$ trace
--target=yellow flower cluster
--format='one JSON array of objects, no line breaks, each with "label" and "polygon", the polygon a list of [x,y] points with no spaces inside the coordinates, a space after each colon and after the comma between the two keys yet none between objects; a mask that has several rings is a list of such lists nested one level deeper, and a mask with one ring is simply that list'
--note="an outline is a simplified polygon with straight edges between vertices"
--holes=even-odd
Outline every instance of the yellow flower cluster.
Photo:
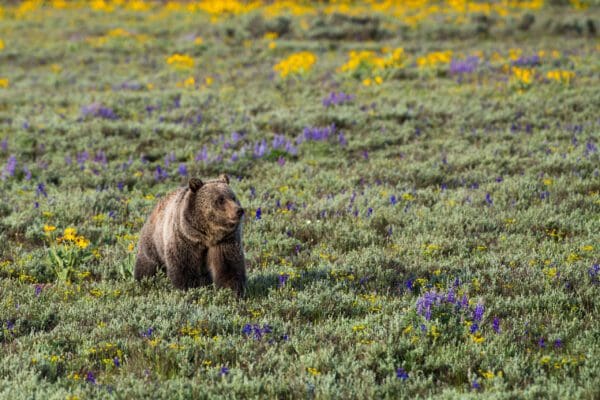
[{"label": "yellow flower cluster", "polygon": [[516,82],[526,86],[530,85],[533,81],[534,75],[534,71],[535,70],[526,68],[512,67],[512,69],[513,77]]},{"label": "yellow flower cluster", "polygon": [[287,58],[281,61],[273,67],[274,71],[279,73],[282,78],[286,78],[289,74],[302,74],[308,72],[316,62],[317,58],[313,53],[306,51],[292,54]]},{"label": "yellow flower cluster", "polygon": [[194,60],[191,56],[184,54],[179,54],[177,53],[170,56],[166,60],[168,64],[177,69],[185,70],[190,69],[194,67]]},{"label": "yellow flower cluster", "polygon": [[387,54],[380,56],[375,52],[366,50],[358,51],[350,51],[348,55],[349,57],[347,62],[339,68],[339,72],[353,72],[361,69],[362,68],[369,70],[382,70],[388,68],[401,68],[404,64],[406,57],[403,48],[397,48],[390,52],[386,51]]},{"label": "yellow flower cluster", "polygon": [[571,71],[561,70],[550,70],[552,71],[548,71],[546,75],[547,79],[556,81],[557,82],[562,83],[569,84],[571,80],[575,77],[575,73]]},{"label": "yellow flower cluster", "polygon": [[0,78],[0,88],[8,88],[9,86],[9,80],[6,78]]},{"label": "yellow flower cluster", "polygon": [[261,3],[256,1],[247,3],[235,0],[206,0],[198,2],[193,9],[202,11],[210,15],[214,18],[223,16],[245,14],[255,9],[261,5]]},{"label": "yellow flower cluster", "polygon": [[[90,241],[81,235],[77,235],[77,229],[69,227],[64,230],[63,236],[56,239],[59,244],[65,243],[68,244],[73,244],[82,249],[88,248]],[[46,225],[44,229],[47,233],[46,229]]]},{"label": "yellow flower cluster", "polygon": [[417,58],[417,64],[419,68],[435,67],[441,64],[449,64],[452,59],[452,51],[448,50],[449,51],[445,51],[433,52],[429,53],[424,56]]}]

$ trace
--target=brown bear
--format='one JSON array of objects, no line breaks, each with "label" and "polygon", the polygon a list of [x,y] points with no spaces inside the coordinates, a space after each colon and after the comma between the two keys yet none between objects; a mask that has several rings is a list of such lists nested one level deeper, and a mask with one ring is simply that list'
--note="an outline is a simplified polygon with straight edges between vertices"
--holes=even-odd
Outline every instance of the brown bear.
[{"label": "brown bear", "polygon": [[136,280],[155,275],[159,268],[166,268],[166,273],[176,288],[185,289],[213,283],[218,287],[229,287],[240,296],[244,294],[246,283],[246,273],[242,239],[242,221],[244,210],[230,187],[228,175],[221,175],[218,179],[204,181],[196,178],[191,178],[187,187],[180,188],[161,199],[141,230],[134,274]]}]

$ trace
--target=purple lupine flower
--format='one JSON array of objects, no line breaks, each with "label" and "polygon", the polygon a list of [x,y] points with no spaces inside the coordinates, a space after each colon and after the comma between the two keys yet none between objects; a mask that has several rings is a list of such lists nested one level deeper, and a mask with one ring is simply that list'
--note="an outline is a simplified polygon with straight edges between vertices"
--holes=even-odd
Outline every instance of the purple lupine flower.
[{"label": "purple lupine flower", "polygon": [[187,176],[188,174],[187,168],[185,163],[180,163],[180,164],[178,168],[178,172],[180,176]]},{"label": "purple lupine flower", "polygon": [[345,147],[348,143],[343,132],[340,132],[338,136],[338,141],[341,147]]},{"label": "purple lupine flower", "polygon": [[177,94],[173,100],[173,107],[176,108],[180,108],[181,96],[181,94]]},{"label": "purple lupine flower", "polygon": [[8,143],[7,138],[5,138],[1,141],[0,142],[0,149],[4,152],[6,152],[8,148]]},{"label": "purple lupine flower", "polygon": [[401,367],[396,369],[396,378],[404,381],[408,379],[409,377],[408,373],[402,368]]},{"label": "purple lupine flower", "polygon": [[493,329],[497,335],[498,334],[500,333],[500,320],[496,315],[493,320],[493,324],[492,325]]},{"label": "purple lupine flower", "polygon": [[464,60],[452,60],[450,64],[450,74],[455,75],[460,75],[472,73],[476,70],[479,63],[479,58],[476,56],[471,56]]},{"label": "purple lupine flower", "polygon": [[473,323],[473,325],[472,323],[469,330],[470,332],[470,334],[474,334],[479,328],[478,324],[477,323]]},{"label": "purple lupine flower", "polygon": [[14,176],[17,163],[17,160],[15,155],[10,155],[4,168],[4,170],[1,176],[3,180],[10,176]]},{"label": "purple lupine flower", "polygon": [[78,153],[76,157],[77,162],[79,165],[81,170],[85,169],[84,168],[85,163],[89,158],[89,154],[87,151],[83,151],[85,152]]},{"label": "purple lupine flower", "polygon": [[98,150],[100,151],[97,151],[94,157],[94,162],[104,165],[107,165],[107,157],[104,151],[102,150]]},{"label": "purple lupine flower", "polygon": [[230,370],[230,369],[225,366],[222,366],[220,370],[220,374],[221,376],[225,376],[225,375],[229,374]]},{"label": "purple lupine flower", "polygon": [[112,109],[102,105],[102,104],[96,102],[91,104],[87,106],[82,107],[81,110],[82,117],[96,117],[106,119],[114,120],[118,118],[118,117]]},{"label": "purple lupine flower", "polygon": [[473,320],[479,322],[482,320],[485,308],[483,304],[478,302],[473,313]]},{"label": "purple lupine flower", "polygon": [[500,177],[496,177],[495,181],[498,183],[504,182],[503,181],[503,177],[499,176]]},{"label": "purple lupine flower", "polygon": [[268,149],[267,142],[266,144],[266,139],[263,139],[263,140],[259,142],[254,144],[253,154],[255,158],[260,158],[264,156]]},{"label": "purple lupine flower", "polygon": [[410,291],[412,291],[414,287],[414,279],[408,279],[405,284],[405,287]]},{"label": "purple lupine flower", "polygon": [[298,151],[296,146],[294,146],[292,142],[288,141],[286,144],[285,149],[286,152],[291,155],[297,155]]},{"label": "purple lupine flower", "polygon": [[164,159],[165,163],[165,167],[167,167],[176,160],[176,157],[174,152],[168,153],[170,154],[165,155]]},{"label": "purple lupine flower", "polygon": [[593,284],[597,284],[600,283],[599,277],[600,271],[600,264],[595,264],[588,270],[588,274]]},{"label": "purple lupine flower", "polygon": [[434,291],[428,291],[417,299],[416,305],[416,309],[417,313],[425,317],[425,319],[429,321],[432,315],[432,307],[438,305],[441,301],[443,296],[438,293]]},{"label": "purple lupine flower", "polygon": [[204,145],[202,149],[203,150],[198,151],[198,152],[195,157],[195,161],[198,162],[200,161],[207,162],[208,158],[208,150],[206,145]]},{"label": "purple lupine flower", "polygon": [[372,216],[373,212],[373,208],[369,207],[367,211],[367,217],[368,217]]},{"label": "purple lupine flower", "polygon": [[541,192],[539,197],[540,197],[541,200],[545,200],[545,199],[549,198],[550,194],[550,192],[548,191],[544,191],[542,192]]},{"label": "purple lupine flower", "polygon": [[454,288],[451,288],[448,292],[446,296],[446,301],[453,304],[456,302],[456,298]]},{"label": "purple lupine flower", "polygon": [[27,166],[23,166],[23,171],[25,174],[25,180],[29,181],[29,179],[30,181],[32,176],[31,172]]},{"label": "purple lupine flower", "polygon": [[538,346],[541,348],[545,348],[546,346],[545,341],[543,337],[541,337],[538,342]]},{"label": "purple lupine flower", "polygon": [[283,167],[284,166],[286,161],[284,157],[282,156],[280,156],[277,161],[279,166]]},{"label": "purple lupine flower", "polygon": [[233,144],[237,143],[242,138],[242,134],[241,134],[237,132],[233,132],[231,135],[231,140]]},{"label": "purple lupine flower", "polygon": [[522,56],[512,62],[513,65],[522,67],[523,66],[532,66],[539,65],[540,63],[540,59],[539,55],[535,54],[531,56]]},{"label": "purple lupine flower", "polygon": [[397,203],[397,199],[395,195],[392,195],[390,198],[390,202],[392,205],[396,205]]},{"label": "purple lupine flower", "polygon": [[471,384],[472,389],[477,390],[481,389],[481,385],[478,383],[476,379],[474,379]]},{"label": "purple lupine flower", "polygon": [[592,153],[598,152],[597,151],[597,147],[594,142],[592,142],[591,140],[587,142],[586,146],[585,155],[588,156]]},{"label": "purple lupine flower", "polygon": [[255,218],[256,220],[260,220],[262,216],[262,211],[260,207],[258,209],[257,207]]},{"label": "purple lupine flower", "polygon": [[563,345],[563,343],[561,339],[559,338],[554,340],[554,347],[557,348],[561,348]]},{"label": "purple lupine flower", "polygon": [[124,187],[124,182],[121,181],[117,183],[117,187],[119,191],[123,191]]},{"label": "purple lupine flower", "polygon": [[141,333],[141,336],[145,338],[150,339],[152,336],[154,331],[155,330],[151,327],[146,330],[146,331]]},{"label": "purple lupine flower", "polygon": [[469,302],[468,304],[468,299],[466,294],[463,294],[463,296],[460,303],[460,306],[465,309],[468,308]]},{"label": "purple lupine flower", "polygon": [[329,140],[330,136],[336,133],[336,129],[335,124],[325,127],[305,127],[303,131],[303,138],[308,141],[324,141]]},{"label": "purple lupine flower", "polygon": [[118,357],[116,355],[113,359],[113,363],[116,368],[120,367],[120,361]]},{"label": "purple lupine flower", "polygon": [[45,188],[45,184],[43,183],[38,183],[36,190],[36,197],[43,196],[47,198],[48,196]]},{"label": "purple lupine flower", "polygon": [[299,244],[297,244],[294,249],[295,254],[298,255],[300,253],[301,249],[301,245]]},{"label": "purple lupine flower", "polygon": [[88,372],[86,376],[85,381],[92,384],[96,384],[96,380],[92,372],[93,371],[88,371]]},{"label": "purple lupine flower", "polygon": [[279,280],[278,287],[284,287],[289,278],[289,275],[285,273],[279,275]]},{"label": "purple lupine flower", "polygon": [[491,197],[490,193],[487,193],[485,199],[487,204],[491,206],[492,204],[493,206],[493,201]]},{"label": "purple lupine flower", "polygon": [[337,93],[333,92],[332,92],[322,100],[323,107],[327,107],[339,105],[350,102],[354,99],[354,95],[349,95],[342,92]]},{"label": "purple lupine flower", "polygon": [[167,174],[166,170],[162,169],[161,166],[157,166],[155,172],[154,171],[154,176],[155,180],[160,181],[165,179],[168,178],[168,172]]},{"label": "purple lupine flower", "polygon": [[12,331],[14,328],[14,323],[12,321],[8,320],[7,319],[6,324],[7,330]]},{"label": "purple lupine flower", "polygon": [[36,297],[39,297],[42,291],[42,286],[38,284],[34,286],[36,287],[35,288],[34,293]]},{"label": "purple lupine flower", "polygon": [[245,335],[250,335],[248,334],[252,333],[252,326],[249,324],[245,324],[242,330],[242,333]]},{"label": "purple lupine flower", "polygon": [[275,149],[284,148],[286,145],[288,141],[285,137],[284,135],[275,135],[273,139],[272,145],[273,149]]}]

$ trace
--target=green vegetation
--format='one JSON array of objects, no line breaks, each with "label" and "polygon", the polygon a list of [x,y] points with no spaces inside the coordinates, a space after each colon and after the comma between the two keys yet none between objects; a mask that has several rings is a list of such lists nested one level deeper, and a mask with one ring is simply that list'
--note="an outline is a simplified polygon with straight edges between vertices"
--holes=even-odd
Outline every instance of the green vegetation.
[{"label": "green vegetation", "polygon": [[[600,353],[600,133],[600,57],[598,8],[580,9],[584,2],[514,3],[431,2],[303,5],[296,4],[244,5],[235,1],[153,4],[137,1],[54,2],[27,1],[0,9],[0,250],[0,398],[576,398],[599,399]],[[193,177],[210,178],[224,172],[232,177],[231,185],[247,211],[244,232],[249,282],[247,297],[238,301],[229,291],[205,287],[184,292],[175,290],[164,275],[143,283],[132,281],[137,235],[157,199]]]}]

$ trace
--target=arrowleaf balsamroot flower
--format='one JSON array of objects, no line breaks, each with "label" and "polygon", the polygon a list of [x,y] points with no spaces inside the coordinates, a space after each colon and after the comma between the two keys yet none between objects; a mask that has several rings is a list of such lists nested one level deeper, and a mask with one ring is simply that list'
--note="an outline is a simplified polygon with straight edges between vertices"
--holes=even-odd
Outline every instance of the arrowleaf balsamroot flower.
[{"label": "arrowleaf balsamroot flower", "polygon": [[176,69],[182,70],[186,70],[190,69],[194,67],[194,60],[190,55],[184,54],[175,53],[167,58],[166,61],[169,65]]},{"label": "arrowleaf balsamroot flower", "polygon": [[295,75],[307,73],[312,67],[316,62],[317,58],[314,54],[310,52],[305,51],[292,54],[287,58],[281,61],[273,67],[273,70],[278,73],[279,73],[282,78],[286,78],[289,75]]}]

